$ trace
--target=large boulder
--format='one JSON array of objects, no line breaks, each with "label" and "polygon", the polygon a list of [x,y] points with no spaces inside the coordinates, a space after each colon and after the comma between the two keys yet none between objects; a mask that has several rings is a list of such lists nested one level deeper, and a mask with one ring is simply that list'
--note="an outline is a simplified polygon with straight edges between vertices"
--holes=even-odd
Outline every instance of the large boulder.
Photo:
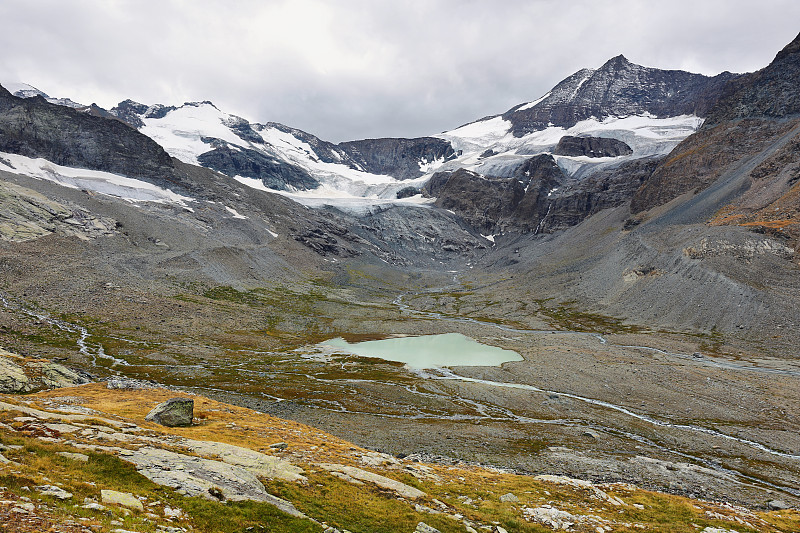
[{"label": "large boulder", "polygon": [[194,400],[187,398],[172,398],[160,404],[159,404],[146,415],[145,419],[168,427],[191,426],[193,415]]}]

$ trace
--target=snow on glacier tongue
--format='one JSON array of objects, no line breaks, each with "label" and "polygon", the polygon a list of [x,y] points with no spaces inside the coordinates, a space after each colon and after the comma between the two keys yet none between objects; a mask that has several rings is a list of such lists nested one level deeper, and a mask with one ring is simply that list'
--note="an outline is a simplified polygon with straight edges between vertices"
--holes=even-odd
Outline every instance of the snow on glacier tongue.
[{"label": "snow on glacier tongue", "polygon": [[0,152],[0,157],[12,165],[13,169],[0,168],[9,171],[25,175],[33,178],[47,180],[63,186],[75,189],[84,189],[115,197],[132,202],[148,202],[172,204],[191,210],[185,203],[194,199],[180,195],[147,182],[107,172],[61,166],[41,158],[30,158],[19,155]]},{"label": "snow on glacier tongue", "polygon": [[[503,175],[504,171],[516,167],[525,159],[538,154],[549,153],[563,136],[578,136],[583,135],[615,138],[625,142],[635,151],[631,157],[642,157],[668,153],[681,141],[699,128],[704,120],[694,115],[659,118],[647,114],[622,117],[608,117],[602,120],[592,118],[581,121],[569,128],[552,126],[517,138],[511,132],[511,123],[500,116],[469,124],[435,136],[452,142],[454,149],[464,151],[458,158],[445,164],[443,168],[454,169],[460,167],[487,175]],[[559,166],[570,176],[586,168],[604,164],[612,164],[623,158],[604,158],[598,159],[561,156],[557,158]],[[484,159],[478,157],[489,148],[498,154]]]},{"label": "snow on glacier tongue", "polygon": [[375,199],[389,197],[408,184],[386,175],[374,174],[351,168],[345,164],[323,162],[309,144],[289,133],[274,127],[251,124],[252,128],[264,142],[253,142],[242,139],[230,129],[229,125],[240,118],[224,113],[208,102],[187,104],[169,112],[161,118],[143,118],[144,126],[139,130],[157,142],[171,155],[186,163],[199,165],[198,156],[212,150],[212,146],[201,139],[208,138],[219,139],[235,150],[245,148],[255,150],[304,169],[323,185],[310,194],[317,197],[338,198],[371,197]]},{"label": "snow on glacier tongue", "polygon": [[[233,178],[240,183],[254,189],[287,197],[307,207],[315,208],[334,207],[343,211],[357,215],[365,215],[394,205],[424,207],[431,205],[436,199],[431,198],[423,198],[421,194],[402,199],[397,199],[394,192],[380,196],[376,194],[368,194],[356,195],[342,189],[324,185],[316,189],[305,191],[280,191],[268,188],[259,179],[236,176]],[[428,177],[424,177],[399,183],[403,186],[415,185],[420,186]]]},{"label": "snow on glacier tongue", "polygon": [[[367,186],[397,183],[392,176],[375,174],[353,169],[343,164],[333,163],[326,163],[321,161],[311,146],[291,134],[272,127],[259,129],[258,133],[268,145],[272,146],[275,150],[273,154],[288,162],[303,168],[322,183],[340,188],[345,192],[362,189]],[[348,187],[348,182],[352,182],[352,187]]]}]

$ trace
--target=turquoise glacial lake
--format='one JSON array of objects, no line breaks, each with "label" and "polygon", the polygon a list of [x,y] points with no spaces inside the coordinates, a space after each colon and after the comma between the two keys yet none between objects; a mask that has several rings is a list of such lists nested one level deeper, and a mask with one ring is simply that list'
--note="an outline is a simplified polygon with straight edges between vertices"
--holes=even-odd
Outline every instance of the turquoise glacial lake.
[{"label": "turquoise glacial lake", "polygon": [[323,346],[365,357],[372,357],[391,361],[404,362],[409,368],[420,369],[453,366],[497,366],[508,361],[519,361],[523,359],[517,352],[483,344],[467,336],[457,333],[446,333],[448,334],[401,337],[354,343],[350,343],[342,338],[336,338],[322,343]]}]

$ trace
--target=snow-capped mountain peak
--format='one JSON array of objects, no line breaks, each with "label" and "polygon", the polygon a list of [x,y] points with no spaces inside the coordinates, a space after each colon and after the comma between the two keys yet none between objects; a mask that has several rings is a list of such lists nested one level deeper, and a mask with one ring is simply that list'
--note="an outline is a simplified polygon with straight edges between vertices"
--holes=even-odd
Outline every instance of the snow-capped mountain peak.
[{"label": "snow-capped mountain peak", "polygon": [[[209,101],[186,102],[180,106],[145,104],[126,99],[108,112],[92,106],[85,111],[118,118],[156,141],[170,155],[186,163],[204,166],[238,179],[293,196],[302,201],[334,197],[396,200],[398,191],[411,196],[437,171],[463,168],[490,176],[509,177],[528,157],[551,152],[566,175],[578,178],[602,166],[617,165],[624,160],[665,154],[699,127],[720,86],[734,76],[728,73],[711,78],[682,71],[669,71],[633,64],[620,54],[597,68],[584,68],[567,77],[540,98],[515,106],[502,114],[488,117],[432,137],[412,139],[369,139],[333,144],[301,130],[273,122],[257,123],[223,111]],[[73,106],[68,102],[56,101],[34,87],[20,83],[11,87],[22,97],[40,96],[54,103]],[[562,137],[614,139],[574,141],[556,151]]]},{"label": "snow-capped mountain peak", "polygon": [[44,92],[33,86],[22,82],[3,82],[1,85],[13,95],[22,98],[31,98],[39,96],[51,103],[68,107],[77,108],[83,108],[88,107],[73,101],[68,98],[53,98]]}]

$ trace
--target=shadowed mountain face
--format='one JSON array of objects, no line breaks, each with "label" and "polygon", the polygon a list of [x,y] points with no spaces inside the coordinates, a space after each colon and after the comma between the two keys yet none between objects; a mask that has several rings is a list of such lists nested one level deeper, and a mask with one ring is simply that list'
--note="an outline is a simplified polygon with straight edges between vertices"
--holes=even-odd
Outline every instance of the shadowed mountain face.
[{"label": "shadowed mountain face", "polygon": [[319,182],[302,169],[259,151],[245,148],[234,148],[224,143],[212,141],[210,145],[214,148],[198,156],[197,160],[203,166],[229,176],[241,176],[260,180],[266,187],[276,190],[287,190],[291,188],[303,190],[312,189],[319,186]]},{"label": "shadowed mountain face", "polygon": [[710,110],[708,120],[698,132],[680,143],[636,193],[631,204],[632,213],[638,213],[662,205],[686,193],[704,191],[715,183],[727,180],[729,192],[703,210],[704,217],[718,224],[744,224],[764,232],[796,239],[800,236],[796,199],[799,193],[797,176],[800,165],[800,151],[797,143],[800,114],[800,35],[784,48],[770,65],[759,71],[734,80],[726,86],[716,106]]},{"label": "shadowed mountain face", "polygon": [[704,117],[715,101],[721,87],[736,76],[728,72],[712,77],[680,71],[663,70],[636,65],[621,55],[610,60],[598,69],[585,69],[577,72],[564,80],[535,105],[525,104],[511,109],[501,116],[505,119],[511,121],[513,134],[518,137],[553,125],[568,128],[580,121],[593,117],[601,120],[609,116],[628,116],[648,113],[657,117],[693,114]]},{"label": "shadowed mountain face", "polygon": [[477,230],[485,234],[495,234],[507,231],[538,232],[542,226],[542,219],[546,216],[551,193],[564,183],[565,177],[550,155],[542,155],[528,159],[511,178],[487,177],[462,169],[452,173],[436,173],[426,187],[426,193],[437,197],[436,205],[456,213]]},{"label": "shadowed mountain face", "polygon": [[172,186],[173,165],[172,158],[155,141],[117,120],[110,120],[79,111],[70,107],[49,103],[43,97],[17,98],[0,86],[0,150],[29,157],[42,158],[60,165],[106,171],[143,179],[164,187]]},{"label": "shadowed mountain face", "polygon": [[374,174],[386,174],[401,180],[417,178],[425,173],[425,166],[438,161],[442,162],[451,159],[455,154],[451,144],[445,140],[429,137],[411,139],[382,138],[343,142],[338,145],[363,169]]}]

